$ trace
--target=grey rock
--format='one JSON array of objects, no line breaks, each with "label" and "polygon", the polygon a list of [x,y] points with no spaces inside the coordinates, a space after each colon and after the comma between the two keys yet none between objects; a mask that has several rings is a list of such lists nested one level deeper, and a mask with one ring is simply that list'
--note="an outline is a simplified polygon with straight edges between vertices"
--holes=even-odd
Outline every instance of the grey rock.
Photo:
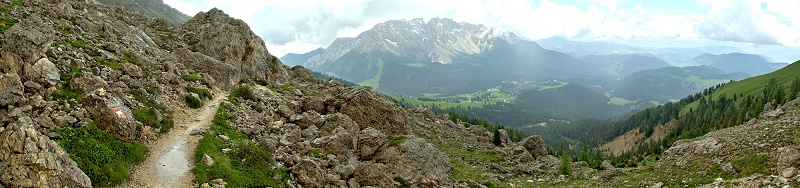
[{"label": "grey rock", "polygon": [[734,174],[736,173],[736,169],[733,167],[732,163],[726,163],[721,166],[721,167],[723,171],[724,172],[730,174]]},{"label": "grey rock", "polygon": [[0,74],[0,106],[12,105],[16,103],[20,102],[24,100],[24,88],[20,80],[20,77],[15,73],[7,73],[5,74]]},{"label": "grey rock", "polygon": [[204,135],[206,133],[206,129],[200,128],[201,129],[196,129],[191,132],[190,135],[194,136],[197,135]]},{"label": "grey rock", "polygon": [[291,169],[294,176],[297,182],[305,187],[321,187],[324,180],[324,171],[316,161],[309,159],[301,159],[298,164],[294,165]]},{"label": "grey rock", "polygon": [[520,143],[521,146],[525,147],[525,149],[529,151],[536,156],[546,156],[547,154],[546,146],[542,139],[539,136],[535,135],[534,136],[530,136],[526,138],[522,141]]},{"label": "grey rock", "polygon": [[214,162],[214,161],[209,155],[205,154],[203,154],[203,156],[201,160],[202,163],[208,166],[213,166]]},{"label": "grey rock", "polygon": [[791,178],[797,175],[798,171],[795,167],[791,167],[784,169],[781,173],[781,175],[785,178]]},{"label": "grey rock", "polygon": [[141,78],[142,76],[142,69],[138,66],[134,64],[130,63],[124,63],[123,68],[123,72],[133,78]]},{"label": "grey rock", "polygon": [[359,155],[363,158],[373,155],[374,153],[388,141],[385,135],[379,131],[371,127],[368,127],[360,132],[358,138],[358,145]]},{"label": "grey rock", "polygon": [[357,167],[355,172],[354,177],[359,186],[364,186],[387,187],[395,187],[392,179],[390,178],[389,173],[390,173],[388,168],[385,164],[371,162],[367,161],[362,163]]},{"label": "grey rock", "polygon": [[[21,117],[14,123],[7,125],[4,129],[0,129],[0,147],[0,169],[3,173],[0,176],[0,184],[12,187],[91,187],[91,181],[77,166],[77,165],[59,145],[35,129],[34,122],[28,117]],[[36,179],[29,178],[36,177]]]},{"label": "grey rock", "polygon": [[[133,118],[132,111],[118,98],[107,95],[102,97],[93,92],[85,97],[82,103],[87,109],[91,118],[92,118],[100,129],[109,131],[107,132],[118,139],[127,141],[132,140],[140,134],[136,130],[135,118]],[[120,111],[126,116],[122,117],[115,114],[115,109]]]},{"label": "grey rock", "polygon": [[46,87],[55,86],[60,80],[60,76],[59,71],[53,63],[47,58],[43,58],[38,60],[35,64],[31,65],[25,65],[25,77],[30,80],[32,80]]},{"label": "grey rock", "polygon": [[450,164],[447,155],[436,148],[432,144],[428,143],[424,139],[408,135],[406,141],[394,147],[389,147],[376,153],[375,161],[383,163],[387,166],[391,177],[398,177],[410,182],[419,182],[424,178],[439,182],[446,182],[450,178],[449,174],[451,170]]},{"label": "grey rock", "polygon": [[2,39],[3,48],[11,53],[19,55],[25,63],[33,63],[43,57],[48,48],[53,44],[56,32],[51,22],[44,19],[43,16],[37,13],[33,13],[26,18],[21,20],[5,31],[4,37]]}]

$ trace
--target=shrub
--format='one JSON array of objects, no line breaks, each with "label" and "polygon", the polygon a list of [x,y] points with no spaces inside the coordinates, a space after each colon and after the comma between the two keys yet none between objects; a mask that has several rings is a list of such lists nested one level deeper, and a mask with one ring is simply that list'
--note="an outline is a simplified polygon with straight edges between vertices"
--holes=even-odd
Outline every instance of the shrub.
[{"label": "shrub", "polygon": [[163,105],[158,104],[156,101],[144,95],[141,91],[137,90],[132,90],[131,93],[136,100],[140,102],[146,106],[160,110],[164,111],[167,107]]},{"label": "shrub", "polygon": [[203,104],[203,102],[199,99],[195,97],[192,95],[187,95],[185,98],[185,100],[187,104],[190,108],[194,108],[195,109],[200,108]]},{"label": "shrub", "polygon": [[187,92],[195,93],[199,95],[202,98],[211,99],[212,97],[212,96],[208,89],[199,88],[188,86],[186,88]]},{"label": "shrub", "polygon": [[197,74],[185,74],[187,75],[182,75],[181,78],[186,81],[194,82],[197,81],[201,81],[203,80],[202,77]]},{"label": "shrub", "polygon": [[253,101],[257,100],[253,92],[253,90],[251,87],[247,86],[238,86],[234,88],[232,93],[230,94],[232,97],[233,98],[242,98],[246,100],[253,100]]},{"label": "shrub", "polygon": [[265,80],[258,80],[256,81],[257,83],[258,84],[262,86],[269,86],[269,83]]},{"label": "shrub", "polygon": [[140,143],[136,142],[124,142],[117,140],[91,123],[90,126],[76,128],[66,127],[53,130],[64,137],[56,141],[70,156],[91,180],[93,185],[97,187],[107,187],[117,185],[122,182],[130,180],[129,168],[133,164],[139,163],[144,160],[147,152],[147,147]]}]

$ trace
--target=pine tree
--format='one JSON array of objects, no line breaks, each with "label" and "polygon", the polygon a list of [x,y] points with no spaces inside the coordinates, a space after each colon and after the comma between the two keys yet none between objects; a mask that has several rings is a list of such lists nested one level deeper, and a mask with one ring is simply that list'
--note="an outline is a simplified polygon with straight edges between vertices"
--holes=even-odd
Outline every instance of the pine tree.
[{"label": "pine tree", "polygon": [[588,163],[589,161],[589,157],[588,150],[586,145],[584,145],[581,153],[580,154],[579,161],[584,161]]},{"label": "pine tree", "polygon": [[496,146],[500,146],[502,143],[499,132],[499,129],[495,129],[494,132],[493,140],[493,144]]},{"label": "pine tree", "polygon": [[562,150],[562,162],[559,168],[559,172],[564,175],[570,176],[571,174],[571,168],[570,170],[571,162],[570,157],[567,153],[566,150]]}]

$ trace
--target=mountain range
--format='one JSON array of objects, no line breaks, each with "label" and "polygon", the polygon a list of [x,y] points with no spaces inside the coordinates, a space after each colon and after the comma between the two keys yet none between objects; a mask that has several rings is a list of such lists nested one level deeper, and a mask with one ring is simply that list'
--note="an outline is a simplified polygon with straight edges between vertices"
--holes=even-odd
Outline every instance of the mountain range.
[{"label": "mountain range", "polygon": [[[740,52],[732,47],[666,48],[655,49],[604,42],[578,42],[555,38],[532,41],[521,39],[512,33],[499,31],[485,26],[455,21],[447,18],[434,18],[427,21],[418,18],[410,20],[394,20],[381,23],[353,38],[339,38],[326,48],[320,48],[305,54],[288,54],[281,58],[288,65],[299,65],[362,85],[370,86],[389,95],[419,98],[428,98],[440,101],[469,101],[484,107],[493,105],[508,106],[521,105],[532,111],[528,113],[531,117],[546,115],[531,121],[542,121],[553,118],[575,120],[585,118],[607,118],[621,115],[628,111],[640,109],[678,99],[717,84],[776,69],[786,64],[773,64],[756,72],[747,70],[731,71],[717,71],[725,65],[710,63],[720,59],[710,59],[702,63],[685,63],[707,53]],[[567,85],[571,86],[560,90],[571,91],[576,89],[593,93],[599,97],[585,98],[575,92],[566,92],[559,98],[570,101],[586,101],[578,98],[592,99],[591,104],[598,104],[598,108],[584,112],[578,112],[563,103],[548,103],[542,106],[540,100],[548,100],[542,90],[555,89]],[[497,89],[506,98],[476,97],[476,93],[483,93]],[[661,86],[676,86],[669,89],[669,94],[657,92],[662,90],[640,90]],[[642,71],[650,71],[639,75],[651,74],[660,76],[642,80],[634,74]],[[676,65],[709,66],[702,68],[677,68]],[[544,86],[553,80],[567,84]],[[454,110],[449,108],[463,104],[452,104],[441,111]],[[764,62],[752,62],[753,66],[762,66]],[[482,116],[493,121],[501,121],[496,118]],[[521,126],[527,124],[519,122],[510,125]],[[543,110],[549,113],[532,114]],[[687,71],[702,69],[709,71]],[[537,99],[533,100],[518,100],[514,99]]]}]

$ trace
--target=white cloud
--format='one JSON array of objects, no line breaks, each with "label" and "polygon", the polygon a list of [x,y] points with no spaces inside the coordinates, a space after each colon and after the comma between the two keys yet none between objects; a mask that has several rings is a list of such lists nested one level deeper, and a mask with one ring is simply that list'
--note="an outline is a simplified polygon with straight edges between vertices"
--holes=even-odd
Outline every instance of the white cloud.
[{"label": "white cloud", "polygon": [[800,8],[800,2],[796,1],[766,1],[760,0],[738,1],[712,0],[701,0],[697,4],[707,12],[704,16],[702,21],[697,26],[698,32],[708,39],[741,42],[756,44],[773,44],[798,47],[800,44],[800,17],[797,12]]}]

